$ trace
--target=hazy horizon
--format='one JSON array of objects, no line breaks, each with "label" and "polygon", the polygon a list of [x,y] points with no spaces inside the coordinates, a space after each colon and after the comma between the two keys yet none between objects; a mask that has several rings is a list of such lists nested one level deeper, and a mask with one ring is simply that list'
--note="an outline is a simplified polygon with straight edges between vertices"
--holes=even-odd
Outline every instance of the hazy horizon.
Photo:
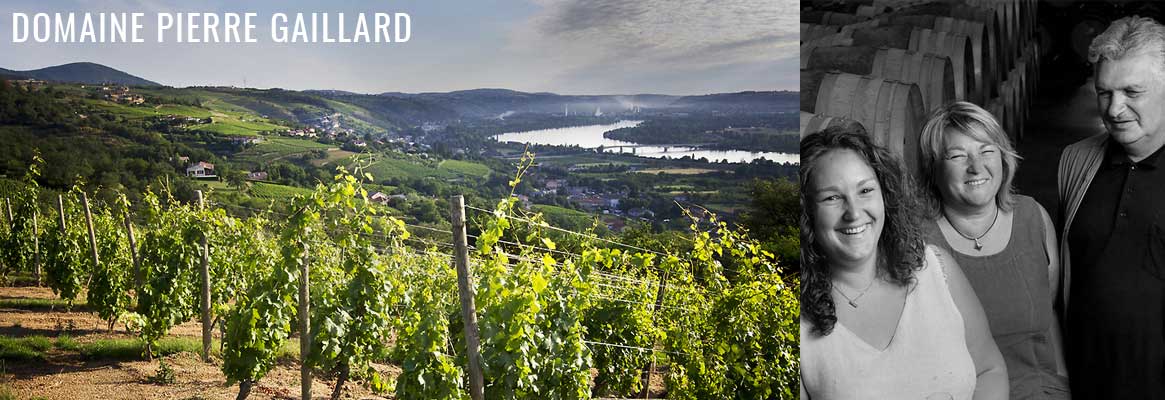
[{"label": "hazy horizon", "polygon": [[[414,0],[387,3],[370,1],[334,4],[260,2],[243,5],[222,1],[194,5],[172,1],[121,0],[100,2],[93,0],[42,1],[19,0],[0,3],[0,53],[5,54],[3,68],[20,71],[78,62],[94,62],[167,86],[229,86],[261,89],[334,90],[371,94],[387,92],[417,93],[499,88],[531,93],[544,92],[566,95],[650,94],[695,95],[749,91],[799,91],[796,47],[799,33],[793,0],[736,0],[712,4],[701,1],[543,0],[472,2],[430,2]],[[274,13],[341,13],[405,12],[411,14],[411,39],[403,43],[270,43],[154,43],[152,39],[140,44],[12,43],[12,13],[144,12],[147,32],[155,26],[150,14],[161,12],[259,12],[256,32],[267,32],[271,27],[267,17]]]},{"label": "hazy horizon", "polygon": [[77,63],[87,63],[103,65],[140,78],[158,83],[164,86],[176,88],[219,87],[226,87],[240,89],[268,90],[275,89],[299,91],[339,91],[365,95],[376,95],[388,93],[400,93],[413,95],[434,93],[435,94],[479,90],[509,90],[532,94],[540,94],[545,93],[564,96],[669,96],[677,97],[740,93],[747,92],[786,92],[797,93],[799,90],[783,90],[747,89],[728,92],[697,93],[687,94],[652,93],[566,93],[547,91],[530,92],[501,87],[478,87],[455,89],[447,91],[430,91],[408,92],[395,91],[373,92],[363,92],[331,88],[317,88],[295,89],[280,87],[266,87],[240,86],[227,84],[221,85],[198,85],[180,86],[168,85],[163,82],[158,82],[154,79],[129,72],[121,68],[85,60],[76,61],[30,69],[14,69],[0,64],[0,69],[5,69],[16,72],[25,72]]}]

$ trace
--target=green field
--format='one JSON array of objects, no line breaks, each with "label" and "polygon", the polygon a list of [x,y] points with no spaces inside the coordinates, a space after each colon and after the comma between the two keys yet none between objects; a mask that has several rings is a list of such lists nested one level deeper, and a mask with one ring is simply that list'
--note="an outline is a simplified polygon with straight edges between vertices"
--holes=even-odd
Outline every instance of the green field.
[{"label": "green field", "polygon": [[615,165],[619,166],[626,165],[641,165],[640,163],[621,160],[616,158],[627,158],[614,155],[583,154],[581,155],[555,156],[535,156],[535,162],[564,167],[578,166],[583,167],[589,166],[610,165]]},{"label": "green field", "polygon": [[206,109],[187,105],[173,104],[163,104],[165,105],[156,106],[153,110],[163,115],[180,115],[198,118],[204,118],[209,117],[213,114],[211,111]]},{"label": "green field", "polygon": [[364,171],[372,174],[375,180],[379,181],[385,179],[396,178],[400,179],[407,178],[414,178],[433,177],[443,179],[449,179],[457,177],[458,175],[449,170],[434,168],[415,162],[410,161],[378,156],[378,160],[366,167]]},{"label": "green field", "polygon": [[287,128],[281,126],[261,121],[253,120],[249,120],[245,121],[228,117],[215,116],[210,124],[191,125],[187,128],[191,130],[208,131],[225,135],[240,136],[254,136],[266,131],[279,131]]},{"label": "green field", "polygon": [[249,192],[255,197],[273,199],[289,199],[301,194],[305,196],[312,194],[313,190],[309,189],[261,182],[255,182]]},{"label": "green field", "polygon": [[488,177],[491,172],[489,168],[484,165],[472,162],[458,160],[448,159],[440,162],[438,168],[454,172],[463,175],[476,178],[478,177],[483,178]]},{"label": "green field", "polygon": [[190,130],[207,131],[225,135],[240,136],[254,136],[266,131],[285,131],[286,127],[268,122],[249,112],[233,108],[220,110],[203,108],[193,106],[174,104],[167,104],[155,106],[133,106],[99,100],[85,100],[91,105],[98,109],[129,119],[142,119],[170,115],[176,115],[200,118],[212,117],[213,122],[209,124],[191,124],[186,127]]},{"label": "green field", "polygon": [[268,136],[264,141],[255,146],[255,149],[264,152],[277,152],[289,154],[311,150],[332,148],[332,146],[309,140],[275,136]]},{"label": "green field", "polygon": [[142,119],[157,116],[163,116],[168,114],[159,112],[150,106],[132,106],[115,103],[107,101],[86,99],[86,102],[99,110],[104,111],[129,119]]},{"label": "green field", "polygon": [[323,159],[312,160],[311,164],[318,167],[334,162],[338,160],[346,159],[353,156],[357,154],[353,152],[344,150],[336,149],[327,149],[327,157]]},{"label": "green field", "polygon": [[314,150],[326,150],[332,147],[328,145],[308,140],[277,136],[265,136],[263,141],[245,150],[234,155],[236,161],[253,163],[257,166],[292,155],[300,154]]},{"label": "green field", "polygon": [[471,178],[476,179],[488,177],[491,171],[487,166],[473,162],[456,160],[444,160],[433,167],[420,160],[404,160],[377,155],[376,161],[364,168],[364,172],[370,172],[377,181],[393,178],[418,178],[431,177],[442,179]]},{"label": "green field", "polygon": [[531,206],[532,210],[542,213],[545,220],[552,225],[567,229],[579,231],[589,228],[592,224],[596,216],[581,211],[550,205],[535,204]]}]

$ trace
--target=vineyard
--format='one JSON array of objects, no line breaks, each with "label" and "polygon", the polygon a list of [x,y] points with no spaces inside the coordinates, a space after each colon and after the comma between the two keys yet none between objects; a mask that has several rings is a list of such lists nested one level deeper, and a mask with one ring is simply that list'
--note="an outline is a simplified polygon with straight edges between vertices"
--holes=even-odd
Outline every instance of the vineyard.
[{"label": "vineyard", "polygon": [[[22,183],[5,192],[5,223],[0,225],[0,261],[3,277],[24,276],[51,289],[68,307],[84,295],[85,306],[112,327],[122,324],[145,344],[144,359],[155,357],[173,328],[193,320],[202,327],[201,361],[218,364],[227,385],[237,385],[237,399],[244,399],[273,370],[288,345],[298,343],[302,399],[328,392],[333,400],[344,394],[346,384],[360,384],[375,392],[401,399],[579,399],[596,397],[643,398],[654,377],[662,377],[663,396],[670,399],[793,399],[798,383],[797,277],[782,273],[775,258],[746,234],[706,213],[691,212],[690,252],[673,254],[556,227],[518,207],[512,196],[485,208],[464,203],[459,195],[451,201],[451,230],[415,225],[369,200],[364,184],[374,178],[364,171],[339,169],[334,181],[264,210],[240,210],[207,197],[194,204],[177,203],[162,184],[143,194],[141,203],[92,201],[81,184],[55,195],[37,185],[44,162],[32,162]],[[334,388],[312,388],[313,375],[335,379]],[[525,157],[511,185],[516,187],[533,158]],[[376,365],[398,365],[400,374],[388,376]]]}]

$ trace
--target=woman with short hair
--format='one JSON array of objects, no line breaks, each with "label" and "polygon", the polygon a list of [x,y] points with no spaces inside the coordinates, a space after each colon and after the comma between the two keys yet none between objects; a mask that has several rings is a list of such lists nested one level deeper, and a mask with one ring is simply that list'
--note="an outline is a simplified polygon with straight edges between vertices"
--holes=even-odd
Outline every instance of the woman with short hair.
[{"label": "woman with short hair", "polygon": [[1067,374],[1060,342],[1059,325],[1053,306],[1060,275],[1054,226],[1047,212],[1031,197],[1015,194],[1012,184],[1019,158],[1002,128],[989,112],[972,103],[954,102],[934,111],[923,129],[920,139],[920,169],[932,215],[925,228],[927,242],[940,246],[958,261],[985,310],[992,334],[1006,362],[1012,399],[1068,399]]}]

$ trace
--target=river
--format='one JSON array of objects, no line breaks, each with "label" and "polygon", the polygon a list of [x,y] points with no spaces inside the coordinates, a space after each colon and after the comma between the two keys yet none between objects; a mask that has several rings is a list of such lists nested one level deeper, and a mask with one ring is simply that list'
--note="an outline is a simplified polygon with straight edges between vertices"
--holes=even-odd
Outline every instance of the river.
[{"label": "river", "polygon": [[602,147],[604,152],[619,152],[645,157],[678,159],[688,155],[695,159],[706,158],[714,163],[724,159],[731,163],[745,163],[762,158],[782,163],[799,163],[799,155],[773,152],[755,152],[735,150],[705,150],[688,147],[667,147],[643,145],[605,138],[603,133],[617,129],[637,126],[644,121],[623,120],[612,124],[583,126],[505,133],[494,136],[500,142],[515,142],[545,145],[574,146],[591,149]]}]

